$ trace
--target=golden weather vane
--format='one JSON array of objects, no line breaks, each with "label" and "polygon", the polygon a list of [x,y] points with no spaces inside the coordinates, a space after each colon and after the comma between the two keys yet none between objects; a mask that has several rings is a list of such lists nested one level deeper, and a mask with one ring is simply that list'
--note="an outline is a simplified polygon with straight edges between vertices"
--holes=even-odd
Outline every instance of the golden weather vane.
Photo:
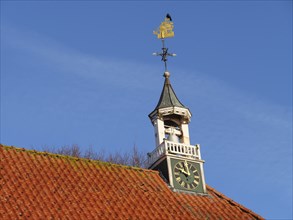
[{"label": "golden weather vane", "polygon": [[158,29],[152,32],[156,35],[157,35],[158,38],[161,39],[174,37],[174,33],[173,29],[174,27],[171,16],[168,14],[167,14],[164,21],[161,24]]},{"label": "golden weather vane", "polygon": [[167,14],[164,20],[156,31],[153,31],[153,34],[157,35],[158,38],[162,40],[162,45],[163,45],[161,53],[153,53],[153,55],[160,56],[163,58],[161,60],[164,62],[165,66],[165,72],[167,72],[167,57],[170,56],[176,56],[176,54],[172,53],[168,53],[168,48],[165,48],[165,38],[169,38],[174,37],[174,33],[173,29],[174,27],[171,16],[168,14]]}]

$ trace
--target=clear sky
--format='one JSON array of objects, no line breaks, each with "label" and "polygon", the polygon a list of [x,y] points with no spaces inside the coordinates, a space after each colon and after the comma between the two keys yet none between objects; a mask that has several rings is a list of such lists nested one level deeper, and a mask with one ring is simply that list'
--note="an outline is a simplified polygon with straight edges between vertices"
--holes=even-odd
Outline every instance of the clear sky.
[{"label": "clear sky", "polygon": [[202,156],[205,161],[205,176],[208,184],[236,201],[268,219],[292,219],[292,1],[145,1],[141,2],[95,1],[1,1],[1,143],[20,147],[41,149],[45,146],[60,146],[77,144],[86,150],[91,145],[96,151],[117,152],[129,152],[135,144],[144,153],[154,150],[155,144],[153,128],[147,116],[156,107],[163,84],[163,64],[158,57],[151,56],[153,52],[160,51],[161,43],[152,33],[169,12],[174,20],[175,37],[166,41],[169,51],[178,55],[169,59],[170,81],[181,102],[193,112],[190,128],[191,144],[200,144]]}]

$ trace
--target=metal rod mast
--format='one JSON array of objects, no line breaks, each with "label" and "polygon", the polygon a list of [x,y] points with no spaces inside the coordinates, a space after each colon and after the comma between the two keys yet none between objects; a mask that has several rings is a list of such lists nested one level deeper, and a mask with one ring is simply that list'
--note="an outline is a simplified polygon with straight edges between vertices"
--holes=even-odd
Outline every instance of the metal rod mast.
[{"label": "metal rod mast", "polygon": [[165,19],[166,20],[162,22],[159,28],[155,31],[153,33],[157,35],[158,38],[162,40],[162,52],[160,53],[153,53],[153,55],[160,56],[161,56],[161,61],[165,62],[164,63],[165,68],[165,72],[167,72],[167,64],[168,56],[176,56],[176,54],[172,53],[168,53],[168,48],[165,47],[165,38],[175,37],[174,36],[173,27],[173,23],[170,15],[168,14],[167,14]]},{"label": "metal rod mast", "polygon": [[160,53],[155,53],[152,55],[160,56],[162,57],[161,60],[162,61],[164,62],[165,70],[166,73],[167,71],[167,66],[168,56],[176,56],[176,54],[172,53],[168,53],[168,48],[165,47],[165,41],[166,40],[162,39],[162,52]]}]

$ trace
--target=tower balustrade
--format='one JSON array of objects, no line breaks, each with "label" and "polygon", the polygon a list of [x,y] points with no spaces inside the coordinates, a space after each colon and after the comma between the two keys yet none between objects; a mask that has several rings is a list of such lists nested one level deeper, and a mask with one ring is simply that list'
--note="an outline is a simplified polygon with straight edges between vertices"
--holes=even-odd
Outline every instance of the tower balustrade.
[{"label": "tower balustrade", "polygon": [[164,140],[159,146],[150,153],[148,155],[148,165],[150,166],[154,163],[160,158],[164,155],[179,155],[183,157],[201,160],[200,149],[200,145],[187,145],[183,143],[178,143],[166,140]]}]

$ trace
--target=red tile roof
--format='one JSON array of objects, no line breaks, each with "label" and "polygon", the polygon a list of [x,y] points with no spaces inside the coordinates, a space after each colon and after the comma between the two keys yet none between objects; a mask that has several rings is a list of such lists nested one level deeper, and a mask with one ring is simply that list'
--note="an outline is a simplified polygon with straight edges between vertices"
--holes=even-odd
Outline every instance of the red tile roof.
[{"label": "red tile roof", "polygon": [[113,164],[104,162],[76,158],[10,147],[0,145],[1,172],[0,181],[1,192],[0,203],[0,219],[186,219],[225,219],[229,220],[236,219],[263,219],[263,218],[228,198],[211,187],[207,187],[209,196],[200,196],[192,194],[173,192],[160,177],[158,172],[150,170]]}]

